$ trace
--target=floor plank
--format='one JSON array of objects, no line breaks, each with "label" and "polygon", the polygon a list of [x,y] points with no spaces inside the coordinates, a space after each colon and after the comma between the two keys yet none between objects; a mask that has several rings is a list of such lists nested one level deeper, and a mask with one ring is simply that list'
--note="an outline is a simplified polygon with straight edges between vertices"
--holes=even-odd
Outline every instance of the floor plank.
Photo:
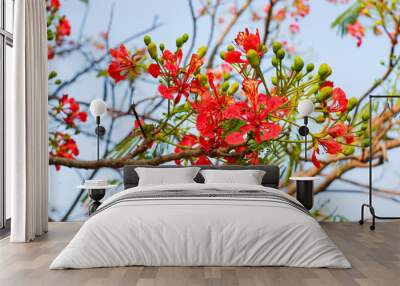
[{"label": "floor plank", "polygon": [[65,286],[82,285],[86,286],[95,285],[177,286],[218,286],[222,285],[231,286],[301,285],[308,286],[330,285],[369,286],[383,286],[400,285],[400,280],[397,275],[400,271],[400,222],[385,222],[377,224],[377,229],[373,232],[368,229],[368,225],[360,226],[356,223],[326,223],[321,225],[331,238],[345,254],[352,264],[353,268],[348,270],[338,269],[313,269],[277,267],[129,267],[75,270],[64,270],[52,271],[48,270],[49,264],[80,228],[81,223],[50,223],[49,233],[29,244],[10,244],[7,238],[0,240],[0,285],[5,286],[67,285]]}]

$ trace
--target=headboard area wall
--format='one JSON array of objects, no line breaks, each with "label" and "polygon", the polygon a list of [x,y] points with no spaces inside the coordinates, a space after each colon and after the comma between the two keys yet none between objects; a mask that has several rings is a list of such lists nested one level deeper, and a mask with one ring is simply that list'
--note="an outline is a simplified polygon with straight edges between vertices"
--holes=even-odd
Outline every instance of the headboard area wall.
[{"label": "headboard area wall", "polygon": [[[262,170],[266,172],[263,178],[262,183],[263,186],[275,188],[277,189],[279,186],[279,182],[280,172],[278,166],[268,165],[262,165],[242,166],[238,165],[216,166],[210,166],[195,166],[204,169],[229,170]],[[130,165],[124,167],[123,172],[124,185],[124,189],[132,188],[138,186],[139,178],[135,170],[136,167],[161,168],[184,168],[184,166],[167,165],[157,166],[144,166]],[[194,179],[198,183],[204,183],[204,179],[200,173]]]}]

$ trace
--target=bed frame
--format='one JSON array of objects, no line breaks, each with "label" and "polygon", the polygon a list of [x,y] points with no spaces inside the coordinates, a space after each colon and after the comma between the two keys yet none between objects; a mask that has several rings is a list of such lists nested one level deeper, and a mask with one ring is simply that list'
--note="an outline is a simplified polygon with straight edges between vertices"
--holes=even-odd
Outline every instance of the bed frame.
[{"label": "bed frame", "polygon": [[[262,185],[266,187],[270,187],[278,189],[279,185],[280,172],[278,166],[268,165],[264,165],[242,166],[238,165],[218,166],[209,166],[204,165],[195,167],[201,167],[202,170],[206,169],[225,170],[262,170],[266,172],[262,180]],[[123,171],[124,189],[132,188],[138,186],[139,178],[135,170],[136,167],[161,168],[184,168],[184,166],[167,165],[157,166],[129,165],[124,167]],[[199,172],[194,180],[198,183],[204,183],[204,178]]]}]

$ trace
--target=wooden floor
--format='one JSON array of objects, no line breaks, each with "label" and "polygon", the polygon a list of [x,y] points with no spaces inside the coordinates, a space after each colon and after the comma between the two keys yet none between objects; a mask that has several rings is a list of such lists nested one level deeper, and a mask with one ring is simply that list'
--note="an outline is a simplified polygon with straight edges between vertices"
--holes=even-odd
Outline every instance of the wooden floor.
[{"label": "wooden floor", "polygon": [[7,237],[0,241],[0,286],[35,285],[69,286],[82,285],[133,285],[142,286],[165,285],[169,286],[190,285],[223,285],[230,286],[241,285],[246,286],[277,285],[380,285],[388,286],[393,285],[400,285],[400,223],[394,222],[379,223],[376,230],[372,232],[368,229],[368,225],[361,226],[355,223],[345,223],[323,224],[323,227],[349,260],[354,268],[348,270],[332,269],[310,269],[279,267],[134,267],[91,269],[85,270],[48,270],[48,266],[81,226],[81,223],[50,223],[50,229],[48,234],[35,242],[27,244],[10,244]]}]

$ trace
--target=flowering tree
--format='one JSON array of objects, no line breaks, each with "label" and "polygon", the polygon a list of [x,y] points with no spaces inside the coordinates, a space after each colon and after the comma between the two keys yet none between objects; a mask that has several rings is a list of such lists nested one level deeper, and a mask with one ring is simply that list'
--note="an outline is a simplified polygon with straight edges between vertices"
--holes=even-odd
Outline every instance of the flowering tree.
[{"label": "flowering tree", "polygon": [[[329,80],[332,70],[326,63],[316,68],[310,63],[306,64],[297,55],[291,40],[301,28],[301,20],[310,13],[309,0],[270,0],[263,4],[251,0],[227,3],[221,1],[187,2],[194,26],[190,36],[185,34],[178,38],[174,47],[157,44],[147,35],[140,49],[127,49],[128,40],[157,28],[159,24],[154,22],[150,28],[122,41],[114,47],[109,47],[109,29],[94,39],[78,38],[77,42],[65,40],[72,31],[67,17],[61,13],[59,0],[48,1],[49,35],[49,59],[65,57],[74,52],[81,53],[89,59],[87,67],[71,78],[61,81],[55,71],[50,72],[49,79],[54,88],[49,97],[50,115],[54,124],[50,137],[50,164],[94,170],[89,177],[94,176],[100,167],[118,168],[130,164],[147,164],[156,165],[165,163],[188,164],[279,164],[285,172],[281,185],[287,185],[289,176],[294,173],[305,175],[323,175],[322,184],[316,188],[317,192],[324,190],[330,183],[352,169],[367,166],[368,152],[368,106],[365,101],[368,95],[379,88],[395,93],[394,82],[389,82],[397,73],[398,57],[396,53],[399,15],[397,1],[355,1],[333,24],[341,33],[355,38],[359,47],[370,29],[375,35],[387,38],[390,49],[385,74],[371,85],[363,95],[351,97]],[[107,143],[102,159],[96,162],[78,159],[79,149],[74,139],[75,134],[83,133],[89,136],[93,135],[81,128],[87,117],[85,111],[89,102],[76,100],[68,94],[68,87],[89,71],[95,71],[104,82],[105,90],[104,98],[112,98],[109,113],[112,119],[108,129],[112,129],[116,119],[127,116],[135,118],[125,139],[113,144],[110,136],[103,139]],[[375,165],[379,165],[385,149],[399,147],[399,141],[387,139],[387,130],[396,123],[392,117],[400,108],[395,102],[387,112],[373,119],[376,142],[373,142]],[[306,148],[313,165],[304,162],[304,138],[297,133],[302,121],[297,112],[298,103],[306,98],[312,100],[316,110],[310,117],[310,133]],[[198,22],[201,17],[210,17],[210,35],[205,47],[201,47],[195,52],[195,41],[199,29]],[[152,93],[141,98],[135,94],[136,82],[149,77],[157,80]],[[261,28],[243,28],[232,41],[232,45],[226,45],[227,38],[239,19],[247,16],[251,24]],[[114,103],[117,88],[127,98],[123,106],[117,107]],[[88,48],[94,49],[99,56],[88,56]],[[288,185],[289,193],[295,192],[293,185]],[[281,31],[288,31],[283,41]],[[349,1],[329,1],[335,4]],[[217,26],[223,28],[217,36]]]}]

